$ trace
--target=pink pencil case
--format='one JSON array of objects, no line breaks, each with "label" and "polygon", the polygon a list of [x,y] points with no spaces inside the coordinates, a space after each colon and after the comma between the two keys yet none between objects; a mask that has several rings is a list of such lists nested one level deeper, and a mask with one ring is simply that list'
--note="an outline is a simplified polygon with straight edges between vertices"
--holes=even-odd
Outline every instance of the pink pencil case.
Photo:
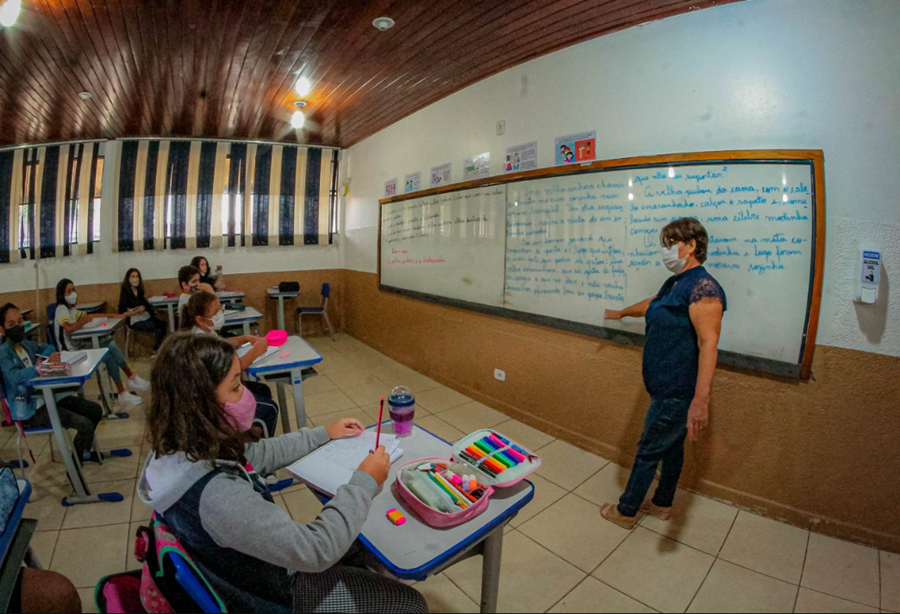
[{"label": "pink pencil case", "polygon": [[[396,479],[397,491],[406,504],[414,511],[425,524],[437,528],[448,528],[458,526],[479,516],[487,510],[492,496],[497,489],[508,488],[520,483],[537,470],[541,464],[540,458],[523,446],[492,429],[483,429],[466,436],[453,445],[453,455],[450,459],[438,458],[427,458],[415,460],[401,467]],[[448,512],[431,505],[412,492],[414,490],[421,492],[422,483],[416,484],[413,472],[419,472],[419,467],[427,464],[440,464],[447,465],[450,471],[458,475],[471,475],[475,477],[479,486],[484,486],[484,493],[476,502],[472,503],[466,508]],[[485,458],[492,458],[512,449],[526,459],[515,466],[508,468],[496,475],[483,467]],[[487,454],[477,462],[472,462],[466,450],[486,437],[492,434],[507,443],[500,450],[493,454]],[[431,492],[437,497],[437,492],[432,487]]]}]

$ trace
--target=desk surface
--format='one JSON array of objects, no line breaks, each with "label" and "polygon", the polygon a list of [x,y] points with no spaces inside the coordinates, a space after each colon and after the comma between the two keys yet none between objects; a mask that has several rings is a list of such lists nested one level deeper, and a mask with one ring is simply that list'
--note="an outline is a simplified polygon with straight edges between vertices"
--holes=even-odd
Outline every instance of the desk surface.
[{"label": "desk surface", "polygon": [[282,292],[275,288],[269,288],[267,291],[269,297],[274,298],[282,297],[289,298],[294,298],[299,296],[300,292]]},{"label": "desk surface", "polygon": [[[35,378],[26,382],[27,385],[37,389],[62,387],[77,384],[83,385],[92,375],[97,368],[100,362],[108,351],[106,348],[96,350],[80,350],[87,354],[87,358],[75,365],[71,376],[38,378]],[[75,352],[61,352],[61,358],[64,362],[67,358]]]},{"label": "desk surface", "polygon": [[106,301],[102,301],[100,302],[96,302],[80,304],[77,305],[77,309],[84,312],[89,313],[93,313],[98,311],[102,308]]},{"label": "desk surface", "polygon": [[[388,480],[373,502],[368,519],[359,538],[393,574],[403,579],[421,580],[438,570],[512,518],[534,497],[534,486],[525,480],[514,487],[496,490],[487,511],[478,517],[459,526],[447,529],[436,529],[424,524],[397,494],[395,481],[400,468],[418,459],[431,458],[450,458],[453,445],[416,425],[411,436],[400,440],[400,447],[405,450],[405,455],[392,465]],[[399,527],[393,526],[386,518],[387,511],[396,508],[406,516],[407,523]],[[385,421],[382,432],[393,432],[391,421]]]},{"label": "desk surface", "polygon": [[264,316],[259,311],[252,307],[248,307],[243,311],[235,312],[229,315],[227,307],[226,310],[226,316],[225,325],[227,326],[260,320]]},{"label": "desk surface", "polygon": [[[291,336],[284,345],[280,346],[274,354],[259,362],[251,365],[246,371],[253,377],[288,371],[296,368],[307,367],[321,362],[324,358],[303,339],[297,336]],[[282,358],[284,353],[290,353],[290,356]]]},{"label": "desk surface", "polygon": [[124,321],[124,319],[114,318],[106,318],[99,326],[88,328],[84,328],[70,335],[74,339],[83,339],[98,336],[104,336],[109,334],[113,334]]},{"label": "desk surface", "polygon": [[236,299],[243,298],[247,295],[242,291],[236,290],[234,291],[221,291],[217,292],[217,296],[221,299]]},{"label": "desk surface", "polygon": [[163,295],[149,297],[148,302],[153,306],[165,306],[169,304],[173,305],[177,305],[179,301],[178,295],[170,298]]}]

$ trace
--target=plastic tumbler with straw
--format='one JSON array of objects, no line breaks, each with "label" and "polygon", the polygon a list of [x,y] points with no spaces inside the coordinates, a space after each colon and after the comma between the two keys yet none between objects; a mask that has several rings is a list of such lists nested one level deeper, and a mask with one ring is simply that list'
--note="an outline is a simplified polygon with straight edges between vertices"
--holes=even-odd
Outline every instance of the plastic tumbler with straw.
[{"label": "plastic tumbler with straw", "polygon": [[390,416],[393,422],[394,434],[399,438],[411,436],[414,423],[415,407],[415,399],[410,390],[404,386],[398,386],[392,390],[388,401]]}]

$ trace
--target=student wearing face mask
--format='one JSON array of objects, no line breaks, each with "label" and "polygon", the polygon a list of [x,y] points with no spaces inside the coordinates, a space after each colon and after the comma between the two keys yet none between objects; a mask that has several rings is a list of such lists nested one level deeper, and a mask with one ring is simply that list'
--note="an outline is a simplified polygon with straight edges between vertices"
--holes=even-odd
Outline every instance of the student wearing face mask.
[{"label": "student wearing face mask", "polygon": [[215,293],[211,285],[201,282],[201,273],[196,267],[189,265],[179,268],[178,279],[182,291],[177,308],[177,312],[180,319],[183,315],[183,310],[192,295],[201,290]]},{"label": "student wearing face mask", "polygon": [[[9,407],[14,420],[22,420],[27,427],[42,428],[51,426],[50,418],[41,393],[35,393],[24,383],[38,376],[37,367],[45,360],[58,361],[60,356],[53,346],[41,344],[25,339],[24,319],[21,311],[14,305],[9,303],[0,308],[0,322],[5,329],[6,339],[0,350],[0,365]],[[84,460],[100,461],[93,449],[95,431],[102,417],[102,408],[96,403],[71,395],[57,400],[57,407],[62,427],[76,430],[74,445],[76,453]]]},{"label": "student wearing face mask", "polygon": [[[617,320],[627,317],[646,317],[646,326],[643,365],[643,379],[651,400],[630,480],[617,506],[608,503],[601,511],[603,518],[627,529],[635,528],[639,511],[667,521],[671,516],[673,502],[683,465],[685,440],[698,441],[705,431],[709,420],[709,399],[718,356],[718,343],[727,302],[724,290],[702,265],[707,259],[708,234],[699,221],[692,218],[682,218],[669,223],[661,232],[662,262],[673,275],[663,285],[657,295],[621,311],[606,310],[606,319]],[[653,499],[644,501],[661,463],[661,477]]]},{"label": "student wearing face mask", "polygon": [[[73,281],[63,278],[58,284],[56,290],[56,300],[57,306],[54,327],[55,338],[64,340],[66,348],[73,351],[78,350],[91,349],[93,346],[91,341],[87,339],[76,340],[71,335],[80,330],[88,323],[97,318],[120,319],[126,318],[126,314],[88,314],[77,309],[77,294]],[[100,338],[100,344],[108,350],[103,360],[117,388],[119,405],[124,406],[143,404],[143,398],[128,391],[123,383],[120,371],[124,371],[128,379],[128,388],[132,391],[148,391],[151,384],[139,376],[132,370],[124,358],[113,337],[111,335]]]},{"label": "student wearing face mask", "polygon": [[274,501],[259,474],[277,471],[334,439],[359,435],[364,427],[354,419],[341,419],[325,427],[303,430],[250,444],[246,435],[253,418],[254,399],[241,382],[241,367],[233,348],[219,337],[181,332],[166,340],[152,374],[153,398],[147,422],[153,449],[144,466],[137,490],[142,500],[157,512],[190,554],[197,566],[223,599],[228,611],[251,612],[333,611],[338,612],[427,612],[425,601],[416,590],[366,569],[372,562],[357,541],[379,487],[387,480],[391,462],[382,445],[364,460],[347,485],[341,487],[312,524],[297,523]]},{"label": "student wearing face mask", "polygon": [[202,256],[195,256],[191,262],[191,266],[197,268],[200,273],[200,283],[208,285],[216,290],[224,290],[224,279],[220,280],[218,277],[212,274],[212,267],[206,258]]},{"label": "student wearing face mask", "polygon": [[119,313],[128,316],[125,323],[129,328],[154,335],[154,353],[158,350],[164,339],[168,329],[167,324],[156,316],[155,311],[146,298],[141,273],[137,268],[130,268],[126,273],[120,289],[120,296],[118,309]]},{"label": "student wearing face mask", "polygon": [[[186,306],[182,329],[198,334],[218,336],[225,322],[224,312],[220,300],[215,294],[205,291],[200,291],[192,295]],[[269,435],[274,434],[279,414],[279,409],[268,386],[262,382],[246,381],[245,385],[252,393],[257,401],[256,418],[265,423]],[[240,359],[242,371],[246,371],[252,363],[268,349],[268,342],[264,337],[244,336],[231,337],[225,340],[236,349],[246,344],[250,344],[250,349]]]}]

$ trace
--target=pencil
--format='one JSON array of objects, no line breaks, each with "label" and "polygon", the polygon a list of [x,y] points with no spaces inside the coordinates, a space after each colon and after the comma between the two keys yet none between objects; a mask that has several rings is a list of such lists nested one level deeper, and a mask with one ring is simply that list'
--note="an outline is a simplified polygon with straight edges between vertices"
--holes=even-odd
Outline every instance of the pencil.
[{"label": "pencil", "polygon": [[380,435],[382,423],[384,402],[385,402],[385,398],[381,396],[380,402],[380,406],[378,422],[377,428],[376,443],[376,452],[380,444]]}]

